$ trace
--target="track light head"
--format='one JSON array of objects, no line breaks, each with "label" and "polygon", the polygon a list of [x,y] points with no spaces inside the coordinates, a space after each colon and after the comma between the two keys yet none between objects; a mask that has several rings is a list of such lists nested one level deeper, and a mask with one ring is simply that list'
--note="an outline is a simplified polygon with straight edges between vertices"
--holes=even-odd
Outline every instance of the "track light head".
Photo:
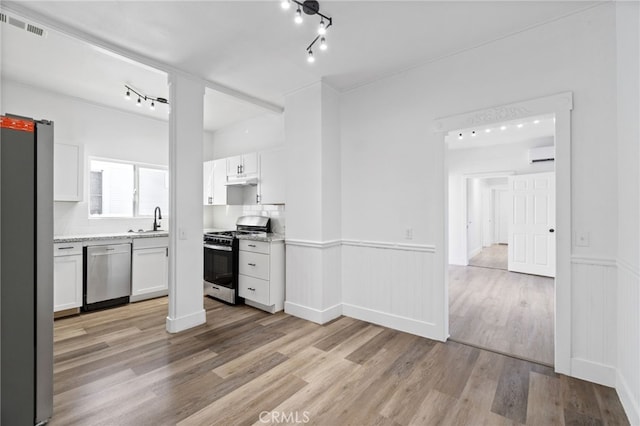
[{"label": "track light head", "polygon": [[325,23],[323,19],[321,19],[318,29],[318,34],[321,35],[321,36],[326,34],[326,27]]},{"label": "track light head", "polygon": [[300,7],[298,7],[295,14],[294,21],[296,24],[300,24],[303,22],[302,13]]},{"label": "track light head", "polygon": [[308,50],[307,62],[311,63],[315,62],[315,58],[312,50]]},{"label": "track light head", "polygon": [[136,105],[139,107],[141,107],[142,103],[141,102],[141,98],[139,97]]},{"label": "track light head", "polygon": [[125,99],[128,100],[130,100],[131,97],[129,89],[127,89],[127,91],[125,95]]},{"label": "track light head", "polygon": [[320,42],[320,49],[324,51],[325,50],[327,49],[327,46],[325,37],[321,37]]},{"label": "track light head", "polygon": [[150,105],[150,110],[155,110],[155,104],[153,100]]}]

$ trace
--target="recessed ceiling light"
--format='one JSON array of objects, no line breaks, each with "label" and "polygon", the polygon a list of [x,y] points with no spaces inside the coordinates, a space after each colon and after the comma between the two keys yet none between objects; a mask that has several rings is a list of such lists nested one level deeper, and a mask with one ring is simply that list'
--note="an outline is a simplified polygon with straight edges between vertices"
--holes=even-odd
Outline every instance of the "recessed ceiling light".
[{"label": "recessed ceiling light", "polygon": [[281,5],[282,9],[287,10],[290,8],[290,0],[282,0],[281,3]]},{"label": "recessed ceiling light", "polygon": [[534,124],[539,124],[540,122],[540,120],[534,120]]},{"label": "recessed ceiling light", "polygon": [[507,127],[503,125],[503,126],[500,127],[500,130],[503,131],[507,129]]},{"label": "recessed ceiling light", "polygon": [[523,127],[523,124],[521,123],[517,125],[517,129],[518,127],[519,129]]},{"label": "recessed ceiling light", "polygon": [[491,131],[491,129],[487,128],[486,130],[485,128],[485,133],[490,133]]}]

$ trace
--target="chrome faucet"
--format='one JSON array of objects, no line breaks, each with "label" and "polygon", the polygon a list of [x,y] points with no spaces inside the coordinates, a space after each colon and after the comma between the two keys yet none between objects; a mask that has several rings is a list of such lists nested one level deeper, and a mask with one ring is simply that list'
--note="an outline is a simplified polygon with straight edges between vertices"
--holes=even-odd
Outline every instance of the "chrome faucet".
[{"label": "chrome faucet", "polygon": [[[160,227],[161,226],[159,220],[163,219],[162,218],[161,214],[161,210],[159,206],[156,206],[154,212],[154,216],[153,231],[157,231]],[[156,217],[156,212],[157,214],[157,220]]]}]

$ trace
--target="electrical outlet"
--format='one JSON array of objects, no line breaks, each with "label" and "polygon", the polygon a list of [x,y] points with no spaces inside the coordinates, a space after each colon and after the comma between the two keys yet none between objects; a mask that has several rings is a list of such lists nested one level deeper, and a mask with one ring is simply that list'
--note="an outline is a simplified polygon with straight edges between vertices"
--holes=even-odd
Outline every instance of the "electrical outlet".
[{"label": "electrical outlet", "polygon": [[578,247],[589,247],[590,243],[590,236],[589,232],[584,232],[576,231],[575,234],[575,238],[574,245]]},{"label": "electrical outlet", "polygon": [[413,229],[411,228],[406,228],[405,233],[405,239],[410,240],[412,240],[413,236]]},{"label": "electrical outlet", "polygon": [[184,228],[180,228],[179,231],[179,239],[182,240],[186,240],[187,238],[187,233],[185,229]]}]

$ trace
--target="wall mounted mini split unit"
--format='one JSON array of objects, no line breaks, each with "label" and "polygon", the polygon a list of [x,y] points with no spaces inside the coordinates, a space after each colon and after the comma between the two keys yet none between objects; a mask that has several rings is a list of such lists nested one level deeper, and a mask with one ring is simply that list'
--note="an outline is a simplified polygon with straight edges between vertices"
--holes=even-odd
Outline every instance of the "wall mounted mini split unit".
[{"label": "wall mounted mini split unit", "polygon": [[528,157],[529,163],[534,163],[550,161],[554,161],[555,157],[555,150],[554,146],[545,146],[533,148],[528,150]]}]

